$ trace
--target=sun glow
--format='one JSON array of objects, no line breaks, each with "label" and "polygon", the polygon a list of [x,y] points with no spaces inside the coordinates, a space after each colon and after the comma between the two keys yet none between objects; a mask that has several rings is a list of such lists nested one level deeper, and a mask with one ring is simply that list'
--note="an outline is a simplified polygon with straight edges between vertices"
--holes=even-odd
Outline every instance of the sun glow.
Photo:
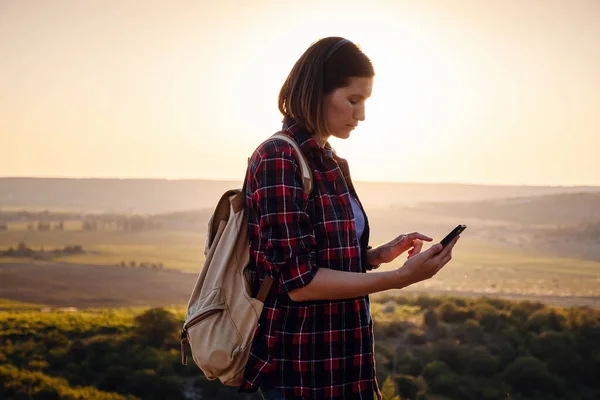
[{"label": "sun glow", "polygon": [[[472,100],[469,96],[469,80],[455,58],[445,50],[442,43],[430,32],[419,30],[418,26],[406,21],[397,29],[381,30],[373,32],[357,32],[351,36],[371,59],[376,72],[372,97],[367,101],[365,121],[353,133],[350,141],[332,140],[337,151],[350,160],[357,179],[363,179],[370,176],[379,176],[381,180],[412,180],[414,169],[437,168],[440,152],[445,151],[460,131],[460,127],[468,122],[466,109],[472,109]],[[385,148],[387,157],[377,157]]]},{"label": "sun glow", "polygon": [[541,1],[515,5],[503,2],[439,1],[426,2],[337,0],[292,2],[223,0],[219,2],[178,1],[176,5],[143,7],[134,2],[75,2],[68,0],[31,7],[32,1],[4,2],[0,14],[0,53],[5,55],[0,66],[0,148],[10,149],[0,159],[0,174],[7,176],[115,177],[242,179],[248,155],[259,143],[280,127],[281,117],[277,109],[277,93],[295,61],[312,42],[325,36],[343,36],[360,45],[373,62],[376,73],[372,97],[367,102],[366,119],[346,141],[331,139],[339,154],[349,159],[355,180],[539,184],[599,184],[598,169],[600,88],[597,7],[591,4],[545,6]]}]

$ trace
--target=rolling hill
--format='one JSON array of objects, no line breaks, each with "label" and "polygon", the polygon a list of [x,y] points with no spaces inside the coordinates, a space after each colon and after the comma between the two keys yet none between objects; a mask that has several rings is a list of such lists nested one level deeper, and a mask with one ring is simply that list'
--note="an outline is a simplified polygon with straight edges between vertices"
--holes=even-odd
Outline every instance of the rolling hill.
[{"label": "rolling hill", "polygon": [[579,193],[565,193],[476,201],[472,201],[420,204],[418,208],[436,213],[450,214],[455,216],[490,220],[514,222],[519,224],[572,226],[600,220],[600,192],[581,192]]},{"label": "rolling hill", "polygon": [[[0,178],[0,207],[14,209],[66,211],[73,212],[126,213],[161,213],[208,208],[213,208],[220,195],[229,188],[241,186],[241,182],[231,181],[144,179],[69,179],[47,178]],[[424,202],[462,202],[563,193],[591,192],[600,193],[600,187],[562,187],[494,186],[450,184],[399,183],[356,182],[355,185],[363,203],[370,208],[386,207],[396,204],[408,205]]]}]

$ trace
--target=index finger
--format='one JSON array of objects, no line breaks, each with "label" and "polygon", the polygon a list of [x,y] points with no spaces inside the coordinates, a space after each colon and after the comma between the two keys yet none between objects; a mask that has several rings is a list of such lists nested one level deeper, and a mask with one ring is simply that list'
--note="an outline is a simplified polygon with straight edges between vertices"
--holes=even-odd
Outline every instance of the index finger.
[{"label": "index finger", "polygon": [[409,240],[413,240],[418,239],[426,241],[430,241],[434,240],[432,238],[422,234],[418,232],[413,232],[407,235],[407,236]]}]

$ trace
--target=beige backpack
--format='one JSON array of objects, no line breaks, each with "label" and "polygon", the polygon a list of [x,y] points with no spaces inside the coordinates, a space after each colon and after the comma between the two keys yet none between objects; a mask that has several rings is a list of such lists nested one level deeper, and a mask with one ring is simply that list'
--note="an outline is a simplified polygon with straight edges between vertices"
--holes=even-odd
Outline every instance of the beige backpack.
[{"label": "beige backpack", "polygon": [[[222,195],[213,214],[209,220],[207,238],[204,252],[206,259],[189,300],[181,337],[182,364],[187,365],[187,351],[188,343],[194,361],[209,380],[218,378],[227,386],[240,386],[245,366],[249,357],[251,344],[265,300],[272,284],[272,278],[267,274],[256,298],[251,298],[251,284],[247,269],[249,261],[248,221],[245,203],[245,182],[244,188],[229,190]],[[312,174],[305,157],[295,141],[282,133],[276,133],[271,138],[284,140],[293,146],[301,166],[305,193],[309,194],[312,188]]]}]

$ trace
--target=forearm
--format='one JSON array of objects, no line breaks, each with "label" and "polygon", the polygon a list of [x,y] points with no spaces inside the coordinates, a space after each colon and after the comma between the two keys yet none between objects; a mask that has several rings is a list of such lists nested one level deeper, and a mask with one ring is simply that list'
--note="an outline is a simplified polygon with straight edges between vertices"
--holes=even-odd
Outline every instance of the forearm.
[{"label": "forearm", "polygon": [[315,275],[308,285],[289,292],[290,298],[294,301],[325,300],[333,300],[353,298],[391,289],[405,287],[412,283],[400,270],[396,270],[384,272],[376,272],[368,274],[333,270],[326,268],[319,268]]}]

